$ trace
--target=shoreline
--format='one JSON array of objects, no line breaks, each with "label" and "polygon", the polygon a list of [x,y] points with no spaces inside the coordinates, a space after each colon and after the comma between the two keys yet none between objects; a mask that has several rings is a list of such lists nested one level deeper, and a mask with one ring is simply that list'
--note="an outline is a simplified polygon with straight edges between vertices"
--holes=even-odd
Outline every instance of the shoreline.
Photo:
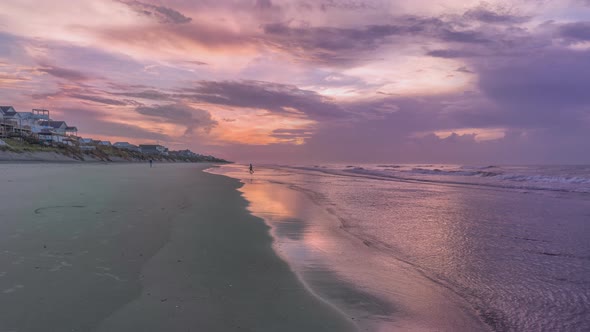
[{"label": "shoreline", "polygon": [[[362,287],[345,278],[332,268],[316,250],[303,243],[303,238],[311,232],[324,233],[338,231],[340,223],[333,215],[329,216],[320,212],[321,208],[316,206],[309,194],[278,183],[268,183],[264,180],[248,180],[244,177],[240,178],[233,173],[228,174],[221,170],[222,166],[213,166],[203,171],[237,180],[243,185],[238,189],[248,202],[248,209],[249,213],[261,219],[267,226],[273,239],[273,249],[291,268],[299,280],[311,294],[352,320],[363,331],[388,331],[393,327],[382,322],[396,319],[395,314],[399,313],[394,303],[389,302],[376,294],[368,292]],[[298,207],[307,211],[301,214],[294,211],[286,212],[280,205],[287,201],[293,202]],[[321,218],[321,230],[317,226],[316,221],[307,220],[304,215],[312,219]],[[350,237],[351,242],[358,240],[347,232],[339,236]],[[322,241],[327,239],[321,235]]]},{"label": "shoreline", "polygon": [[[582,287],[589,268],[582,263],[589,249],[584,230],[588,199],[587,195],[544,192],[534,193],[509,189],[501,191],[448,185],[444,182],[418,185],[405,182],[355,177],[279,167],[258,167],[254,175],[248,175],[247,166],[236,164],[222,166],[213,172],[241,180],[244,185],[240,190],[250,203],[249,210],[268,224],[275,239],[274,248],[290,265],[311,290],[352,317],[358,318],[355,305],[362,304],[365,315],[360,323],[374,323],[374,331],[471,330],[484,331],[553,329],[557,326],[569,326],[576,330],[588,326],[585,315],[569,316],[564,309],[579,310],[587,305],[587,290]],[[381,298],[386,305],[372,307],[394,309],[389,311],[367,310]],[[360,297],[361,301],[346,301],[358,298],[349,291],[357,289],[371,295]],[[346,291],[333,291],[339,280],[345,280]],[[561,296],[554,308],[556,293]]]},{"label": "shoreline", "polygon": [[[237,190],[240,181],[203,172],[209,165],[165,164],[152,168],[134,164],[90,165],[86,167],[28,164],[18,168],[0,164],[7,190],[1,193],[3,208],[0,215],[5,222],[0,224],[1,251],[0,291],[5,293],[0,300],[0,328],[10,330],[44,331],[50,330],[119,331],[185,331],[189,330],[226,331],[240,329],[262,331],[355,331],[354,325],[341,314],[309,293],[284,261],[275,254],[267,227],[262,220],[251,215],[246,209],[247,203]],[[64,179],[76,178],[57,190]]]},{"label": "shoreline", "polygon": [[[248,176],[245,171],[240,172],[241,165],[236,164],[208,169],[215,174],[220,174],[240,180],[244,185],[239,190],[250,203],[248,209],[254,215],[263,219],[270,228],[275,242],[272,247],[292,268],[299,278],[314,295],[329,303],[355,320],[363,330],[376,331],[404,330],[411,331],[433,330],[450,331],[460,327],[466,330],[490,331],[491,329],[460,296],[427,278],[423,273],[407,262],[393,258],[377,249],[373,244],[344,228],[344,221],[321,195],[304,189],[266,173],[267,169],[260,167],[255,176]],[[449,311],[439,309],[450,306],[456,309]],[[388,277],[384,279],[375,278],[375,274]]]}]

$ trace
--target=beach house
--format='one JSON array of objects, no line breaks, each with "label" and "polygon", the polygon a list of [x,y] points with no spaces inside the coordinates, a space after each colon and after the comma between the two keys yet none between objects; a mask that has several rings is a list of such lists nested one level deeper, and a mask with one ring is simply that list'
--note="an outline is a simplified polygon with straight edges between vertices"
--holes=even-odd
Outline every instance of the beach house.
[{"label": "beach house", "polygon": [[49,115],[49,111],[45,110],[39,110],[33,109],[32,112],[19,112],[21,119],[20,124],[21,128],[31,131],[33,133],[38,133],[46,128],[39,123],[42,121],[50,121]]},{"label": "beach house", "polygon": [[59,134],[48,129],[42,129],[41,131],[37,133],[37,135],[40,141],[48,143],[65,143],[66,136]]},{"label": "beach house", "polygon": [[0,106],[0,121],[5,124],[10,125],[17,127],[20,127],[21,115],[21,114],[16,111],[12,106]]},{"label": "beach house", "polygon": [[8,119],[16,117],[19,117],[18,112],[11,106],[0,106],[0,118],[3,119]]},{"label": "beach house", "polygon": [[75,136],[77,133],[77,127],[68,126],[65,121],[58,121],[47,120],[43,121],[39,121],[37,126],[40,126],[40,130],[37,134],[40,140],[50,143],[61,143],[71,145],[73,146],[75,138],[71,138],[67,136]]},{"label": "beach house", "polygon": [[67,127],[66,128],[66,134],[72,136],[77,136],[78,132],[78,131],[77,127],[73,126],[69,126]]},{"label": "beach house", "polygon": [[16,136],[20,136],[23,134],[23,130],[21,128],[21,120],[22,122],[21,114],[16,111],[12,106],[0,106],[0,137]]},{"label": "beach house", "polygon": [[79,138],[78,141],[80,150],[87,151],[89,151],[96,150],[96,146],[93,139],[91,138]]},{"label": "beach house", "polygon": [[140,151],[145,154],[158,155],[168,155],[168,148],[165,147],[161,145],[154,145],[142,144],[144,145],[139,145]]},{"label": "beach house", "polygon": [[138,152],[140,152],[140,148],[138,146],[131,144],[127,142],[117,142],[113,144],[113,146],[118,148],[121,149]]},{"label": "beach house", "polygon": [[170,155],[178,157],[190,158],[193,157],[198,157],[199,155],[195,153],[190,150],[186,149],[187,150],[171,151],[169,153]]},{"label": "beach house", "polygon": [[48,120],[50,121],[40,121],[39,124],[44,132],[50,131],[58,135],[62,135],[65,136],[66,134],[66,130],[68,126],[65,121],[54,121]]}]

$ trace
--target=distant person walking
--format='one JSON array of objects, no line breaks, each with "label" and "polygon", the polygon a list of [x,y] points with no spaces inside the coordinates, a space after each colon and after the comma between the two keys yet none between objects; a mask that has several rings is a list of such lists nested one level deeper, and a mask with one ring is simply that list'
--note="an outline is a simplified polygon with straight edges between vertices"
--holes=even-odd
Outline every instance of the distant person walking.
[{"label": "distant person walking", "polygon": [[153,166],[153,160],[151,159],[149,160],[150,168],[154,167]]},{"label": "distant person walking", "polygon": [[252,174],[254,173],[253,166],[251,163],[249,166],[249,173]]}]

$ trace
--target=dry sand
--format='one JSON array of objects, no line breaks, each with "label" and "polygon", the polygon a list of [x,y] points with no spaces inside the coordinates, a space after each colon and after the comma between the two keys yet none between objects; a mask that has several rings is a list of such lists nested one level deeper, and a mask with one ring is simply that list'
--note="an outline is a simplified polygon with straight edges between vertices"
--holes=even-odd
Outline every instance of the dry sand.
[{"label": "dry sand", "polygon": [[236,190],[240,185],[237,180],[201,172],[205,165],[185,164],[157,164],[151,170],[146,164],[0,164],[0,331],[345,331],[354,329],[345,317],[307,291],[284,262],[273,251],[267,225],[246,212],[246,202]]}]

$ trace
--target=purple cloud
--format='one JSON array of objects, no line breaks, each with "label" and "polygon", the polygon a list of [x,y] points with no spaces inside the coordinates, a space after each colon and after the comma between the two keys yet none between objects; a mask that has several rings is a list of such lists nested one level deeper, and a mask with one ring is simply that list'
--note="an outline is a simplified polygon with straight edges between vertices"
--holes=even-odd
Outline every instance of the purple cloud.
[{"label": "purple cloud", "polygon": [[136,112],[140,113],[140,114],[165,120],[171,123],[174,123],[186,126],[185,136],[193,133],[195,129],[201,129],[208,132],[219,123],[212,119],[211,115],[208,111],[191,107],[183,104],[177,103],[177,104],[146,106],[141,106],[136,108]]},{"label": "purple cloud", "polygon": [[560,26],[559,31],[560,35],[565,38],[574,41],[590,41],[590,22],[574,22],[576,23],[571,23]]},{"label": "purple cloud", "polygon": [[135,92],[134,91],[122,92],[116,92],[112,93],[112,95],[143,99],[149,100],[164,101],[169,101],[173,99],[171,95],[158,90],[152,89],[146,89],[148,90],[143,90]]},{"label": "purple cloud", "polygon": [[118,100],[97,96],[80,94],[75,93],[68,96],[78,99],[90,101],[102,104],[110,105],[115,106],[124,106],[128,104],[126,102]]},{"label": "purple cloud", "polygon": [[582,107],[590,104],[590,95],[587,91],[585,82],[590,82],[590,66],[587,66],[590,52],[586,51],[556,50],[547,50],[542,54],[530,55],[525,59],[517,59],[491,67],[484,66],[483,61],[477,70],[480,76],[479,85],[482,91],[492,99],[504,105],[521,109],[521,112],[530,112],[530,115],[539,114],[543,109],[558,116],[571,107]]},{"label": "purple cloud", "polygon": [[256,2],[255,7],[261,9],[267,9],[272,7],[273,5],[271,0],[256,0]]},{"label": "purple cloud", "polygon": [[41,67],[37,68],[38,72],[43,72],[51,75],[55,77],[69,80],[74,81],[83,81],[90,80],[92,77],[87,74],[80,71],[65,68],[52,65],[45,64],[41,64]]},{"label": "purple cloud", "polygon": [[120,0],[120,2],[125,4],[138,13],[145,16],[152,17],[156,19],[161,23],[166,24],[182,24],[191,22],[192,18],[188,17],[177,11],[173,9],[167,7],[154,5],[138,1],[130,1]]},{"label": "purple cloud", "polygon": [[505,10],[503,11],[495,11],[485,6],[480,5],[480,6],[466,11],[463,16],[468,19],[479,21],[485,23],[491,24],[498,23],[507,24],[522,23],[530,20],[530,17],[526,16],[515,15]]},{"label": "purple cloud", "polygon": [[282,115],[296,117],[301,117],[301,112],[311,119],[326,119],[345,118],[349,115],[339,106],[329,99],[311,91],[303,90],[291,85],[257,81],[224,81],[220,82],[210,81],[200,81],[193,87],[180,89],[180,96],[196,101],[235,107],[264,109]]}]

